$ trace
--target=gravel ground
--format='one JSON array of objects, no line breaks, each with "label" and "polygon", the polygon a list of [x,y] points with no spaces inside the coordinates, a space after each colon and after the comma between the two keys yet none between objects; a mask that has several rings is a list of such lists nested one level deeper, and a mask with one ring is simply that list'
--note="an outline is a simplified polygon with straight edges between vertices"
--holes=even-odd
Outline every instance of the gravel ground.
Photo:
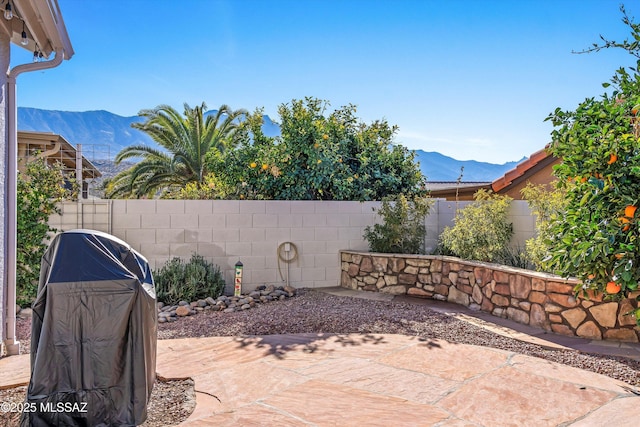
[{"label": "gravel ground", "polygon": [[[427,339],[442,339],[450,342],[485,346],[537,357],[594,372],[625,382],[631,386],[640,387],[640,362],[621,357],[588,354],[573,350],[549,350],[540,346],[505,337],[468,323],[433,311],[422,305],[400,302],[385,302],[335,296],[311,290],[299,289],[297,295],[291,299],[259,305],[252,309],[233,313],[207,312],[184,318],[172,323],[159,324],[158,335],[159,339],[190,337],[258,335],[303,333],[370,334],[401,334]],[[143,426],[150,427],[174,425],[187,417],[193,408],[193,384],[188,382],[159,382],[154,389],[154,394],[148,410],[149,418]],[[27,350],[30,334],[30,320],[19,320],[17,324],[17,335]],[[12,394],[24,397],[24,389],[0,390],[0,402]]]}]

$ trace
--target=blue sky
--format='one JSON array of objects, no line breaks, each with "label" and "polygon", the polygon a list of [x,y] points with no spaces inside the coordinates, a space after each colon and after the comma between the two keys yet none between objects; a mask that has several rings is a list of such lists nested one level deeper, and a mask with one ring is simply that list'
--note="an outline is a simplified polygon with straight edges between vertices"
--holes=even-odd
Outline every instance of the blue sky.
[{"label": "blue sky", "polygon": [[[139,110],[167,103],[181,110],[184,101],[193,106],[205,101],[211,110],[222,104],[252,110],[261,106],[272,119],[277,120],[277,105],[308,96],[327,99],[333,109],[350,103],[358,106],[358,115],[366,122],[384,118],[400,129],[395,141],[413,149],[439,152],[457,159],[501,163],[518,160],[542,148],[550,139],[551,125],[543,120],[557,107],[573,109],[584,99],[602,94],[602,86],[620,66],[634,65],[633,56],[612,50],[586,55],[571,54],[596,42],[600,34],[612,39],[623,39],[630,33],[621,21],[618,1],[608,0],[367,0],[297,0],[293,1],[247,0],[131,0],[119,2],[100,0],[58,0],[76,56],[54,69],[20,75],[18,82],[18,106],[70,111],[106,110],[124,116],[135,116]],[[12,66],[30,61],[32,53],[12,50]],[[628,13],[640,17],[640,1],[626,1]]]}]

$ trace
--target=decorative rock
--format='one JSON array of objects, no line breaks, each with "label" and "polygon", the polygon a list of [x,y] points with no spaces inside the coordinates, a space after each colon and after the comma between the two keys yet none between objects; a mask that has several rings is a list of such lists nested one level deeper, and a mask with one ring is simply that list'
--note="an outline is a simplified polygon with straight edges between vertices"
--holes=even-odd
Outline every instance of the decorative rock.
[{"label": "decorative rock", "polygon": [[576,335],[586,338],[593,339],[598,339],[598,340],[602,339],[602,335],[600,330],[594,322],[588,321],[581,325],[576,331]]},{"label": "decorative rock", "polygon": [[413,287],[408,289],[407,294],[408,295],[423,298],[431,297],[433,294],[430,292],[428,292],[418,288]]},{"label": "decorative rock", "polygon": [[589,309],[590,312],[593,316],[596,322],[602,327],[611,328],[615,327],[617,316],[618,303],[612,302],[594,306]]},{"label": "decorative rock", "polygon": [[604,335],[605,339],[611,339],[619,341],[632,342],[638,342],[638,336],[634,330],[630,329],[611,329],[606,331]]},{"label": "decorative rock", "polygon": [[621,326],[625,326],[636,325],[636,320],[634,314],[627,314],[634,310],[634,306],[631,299],[626,299],[620,302],[620,307],[618,317],[618,321]]},{"label": "decorative rock", "polygon": [[529,324],[532,326],[539,327],[546,329],[550,328],[549,327],[549,323],[547,320],[546,314],[544,310],[541,305],[537,304],[532,304],[530,310],[530,320]]},{"label": "decorative rock", "polygon": [[398,280],[397,276],[389,275],[385,275],[384,278],[385,284],[388,286],[396,285],[398,284]]},{"label": "decorative rock", "polygon": [[532,289],[531,278],[523,275],[511,275],[509,282],[510,293],[513,297],[521,299],[526,299],[529,295]]},{"label": "decorative rock", "polygon": [[188,305],[180,305],[176,310],[176,315],[182,317],[187,316],[189,315],[191,311],[188,307]]},{"label": "decorative rock", "polygon": [[206,301],[204,300],[198,300],[197,302],[197,306],[202,308],[208,305]]},{"label": "decorative rock", "polygon": [[198,306],[196,307],[194,307],[194,309],[196,312],[200,312],[204,311],[204,307]]},{"label": "decorative rock", "polygon": [[166,305],[162,302],[157,302],[157,307],[159,311],[161,309]]},{"label": "decorative rock", "polygon": [[571,308],[576,307],[578,304],[575,298],[571,295],[553,293],[549,293],[548,296],[551,300],[560,305],[564,307]]},{"label": "decorative rock", "polygon": [[205,301],[208,305],[212,306],[216,304],[216,300],[215,300],[211,297],[207,297],[205,300]]},{"label": "decorative rock", "polygon": [[398,285],[396,286],[388,286],[384,288],[381,289],[380,292],[385,293],[396,295],[406,294],[407,290],[405,286]]},{"label": "decorative rock", "polygon": [[551,327],[552,331],[555,333],[567,336],[574,336],[575,334],[569,327],[563,324],[552,324]]},{"label": "decorative rock", "polygon": [[235,308],[233,307],[229,307],[225,309],[224,308],[223,312],[228,312],[226,313],[233,312],[235,311]]},{"label": "decorative rock", "polygon": [[360,265],[359,271],[368,273],[373,271],[373,264],[371,258],[371,257],[366,256],[368,257],[363,257],[361,262]]},{"label": "decorative rock", "polygon": [[180,306],[186,306],[190,305],[189,302],[185,301],[181,301],[177,304]]},{"label": "decorative rock", "polygon": [[566,319],[571,326],[575,329],[582,323],[587,316],[583,309],[579,308],[568,310],[561,313],[561,316]]},{"label": "decorative rock", "polygon": [[246,310],[251,308],[251,307],[247,302],[245,305],[244,303],[241,307],[242,310]]},{"label": "decorative rock", "polygon": [[354,277],[358,276],[360,270],[358,265],[354,264],[351,264],[348,269],[347,272],[347,273],[350,277]]},{"label": "decorative rock", "polygon": [[449,290],[448,301],[467,306],[469,305],[469,295],[464,293],[460,291],[454,287],[451,287]]},{"label": "decorative rock", "polygon": [[549,281],[546,285],[546,292],[551,292],[565,294],[571,294],[573,290],[573,286],[572,286],[568,284]]},{"label": "decorative rock", "polygon": [[529,324],[530,320],[530,318],[529,314],[521,310],[516,309],[512,307],[508,307],[506,312],[508,318],[522,324]]},{"label": "decorative rock", "polygon": [[405,266],[404,272],[405,274],[416,275],[417,275],[419,270],[417,267],[411,266],[407,266],[406,268]]},{"label": "decorative rock", "polygon": [[27,318],[32,316],[32,309],[29,307],[26,307],[22,309],[16,314],[21,318]]},{"label": "decorative rock", "polygon": [[496,305],[500,306],[505,307],[509,305],[509,299],[501,295],[495,294],[491,297],[491,302]]},{"label": "decorative rock", "polygon": [[158,323],[163,323],[167,322],[167,319],[164,317],[159,317],[158,319]]},{"label": "decorative rock", "polygon": [[532,290],[535,291],[545,292],[546,290],[546,283],[543,279],[537,278],[533,278],[532,281]]},{"label": "decorative rock", "polygon": [[399,284],[410,285],[414,285],[417,281],[417,276],[416,274],[412,274],[400,273],[398,276],[398,282]]},{"label": "decorative rock", "polygon": [[473,286],[473,291],[471,291],[471,295],[474,301],[478,304],[482,303],[482,290],[480,290],[480,286],[476,285]]}]

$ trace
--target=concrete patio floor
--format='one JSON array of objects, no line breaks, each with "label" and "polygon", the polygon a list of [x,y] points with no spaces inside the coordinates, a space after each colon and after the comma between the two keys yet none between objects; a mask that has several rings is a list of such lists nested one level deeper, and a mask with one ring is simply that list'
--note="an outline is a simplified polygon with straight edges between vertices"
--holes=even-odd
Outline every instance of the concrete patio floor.
[{"label": "concrete patio floor", "polygon": [[[640,397],[625,383],[597,374],[540,359],[502,350],[399,335],[379,334],[293,334],[265,336],[192,338],[158,341],[157,373],[164,378],[192,378],[196,384],[196,410],[183,425],[195,426],[458,426],[636,426],[640,417]],[[0,387],[29,382],[29,355],[0,358]],[[513,329],[506,325],[493,324],[505,334],[513,334],[561,346],[572,343],[558,343]],[[455,310],[449,315],[460,315],[455,309],[440,306],[441,310]],[[374,299],[390,297],[373,294],[365,297]],[[596,345],[583,342],[590,350]],[[603,346],[605,350],[621,346]],[[327,292],[342,292],[332,288]]]}]

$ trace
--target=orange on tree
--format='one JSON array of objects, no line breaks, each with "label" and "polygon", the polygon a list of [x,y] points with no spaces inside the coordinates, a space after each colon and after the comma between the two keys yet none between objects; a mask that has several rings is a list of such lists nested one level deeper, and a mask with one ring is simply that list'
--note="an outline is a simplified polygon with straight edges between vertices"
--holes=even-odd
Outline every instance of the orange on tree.
[{"label": "orange on tree", "polygon": [[266,164],[262,164],[262,170],[266,170],[268,169],[268,165]]},{"label": "orange on tree", "polygon": [[607,283],[606,288],[606,292],[610,294],[616,294],[620,292],[621,288],[621,286],[614,281],[611,281]]},{"label": "orange on tree", "polygon": [[608,162],[609,166],[610,165],[616,162],[618,158],[618,156],[616,154],[612,153]]},{"label": "orange on tree", "polygon": [[630,222],[628,218],[626,217],[620,217],[619,220],[622,224],[625,224],[622,229],[624,230],[622,231],[628,231],[630,227],[629,222]]},{"label": "orange on tree", "polygon": [[257,163],[255,162],[251,162],[250,165],[251,168],[255,168],[257,167]]},{"label": "orange on tree", "polygon": [[625,217],[629,218],[633,218],[638,207],[630,205],[625,207]]}]

